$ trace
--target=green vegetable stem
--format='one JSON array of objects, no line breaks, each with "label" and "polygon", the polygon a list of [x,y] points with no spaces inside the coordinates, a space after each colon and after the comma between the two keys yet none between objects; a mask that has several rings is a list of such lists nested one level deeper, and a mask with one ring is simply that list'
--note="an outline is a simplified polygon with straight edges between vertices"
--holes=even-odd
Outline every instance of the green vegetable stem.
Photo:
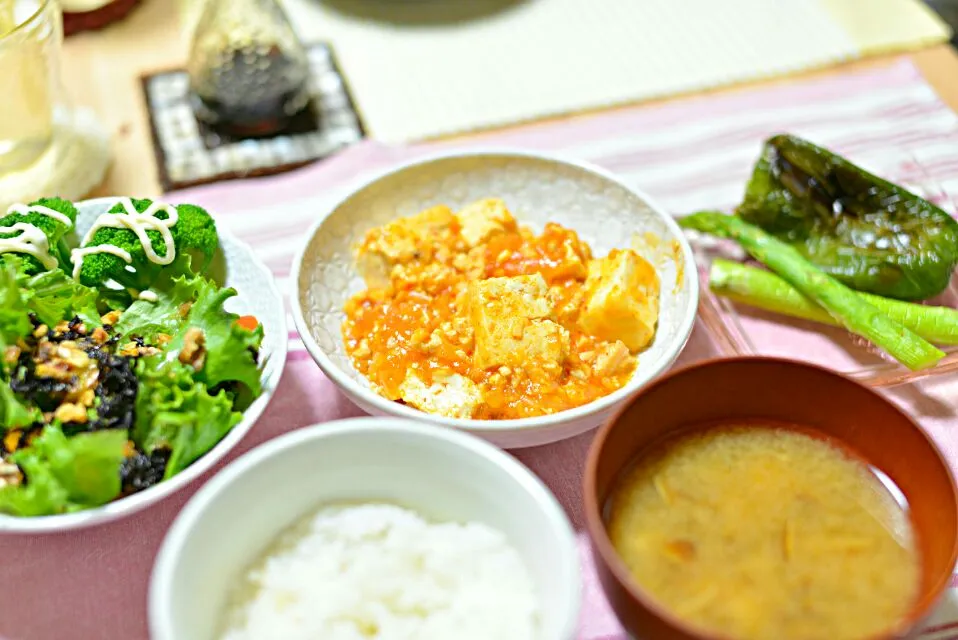
[{"label": "green vegetable stem", "polygon": [[834,153],[791,135],[777,135],[767,140],[747,186],[744,200],[736,212],[739,217],[788,243],[817,267],[855,290],[903,300],[924,300],[939,294],[947,287],[958,260],[958,223],[950,215],[933,204],[902,188],[867,172]]},{"label": "green vegetable stem", "polygon": [[[709,287],[717,294],[743,304],[784,315],[836,326],[841,326],[828,312],[780,277],[769,271],[722,259],[712,261],[709,277]],[[860,297],[893,320],[898,322],[930,342],[945,345],[958,345],[958,310],[946,307],[937,307],[899,301],[865,293],[857,293]]]},{"label": "green vegetable stem", "polygon": [[770,268],[806,296],[827,310],[835,320],[850,331],[867,339],[913,371],[929,367],[944,357],[944,353],[910,330],[885,315],[850,289],[814,266],[793,247],[741,219],[718,212],[700,212],[681,219],[680,224],[685,228],[737,241],[750,255]]}]

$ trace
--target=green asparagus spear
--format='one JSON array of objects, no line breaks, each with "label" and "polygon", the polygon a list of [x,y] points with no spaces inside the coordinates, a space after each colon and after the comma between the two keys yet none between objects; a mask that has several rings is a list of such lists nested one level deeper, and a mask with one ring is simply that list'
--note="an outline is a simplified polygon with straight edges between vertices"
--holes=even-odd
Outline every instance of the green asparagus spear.
[{"label": "green asparagus spear", "polygon": [[[827,311],[804,295],[786,281],[770,271],[722,259],[712,261],[709,278],[709,285],[713,292],[740,303],[789,316],[813,321],[834,326],[842,326]],[[937,307],[899,301],[858,291],[859,296],[892,319],[898,322],[930,342],[943,345],[958,345],[958,310],[946,307]]]},{"label": "green asparagus spear", "polygon": [[802,293],[824,308],[848,330],[867,339],[912,370],[924,369],[937,363],[945,354],[907,328],[889,318],[850,289],[814,266],[794,248],[758,228],[736,217],[717,212],[706,211],[690,215],[681,219],[680,224],[685,228],[737,241],[748,253],[774,271]]}]

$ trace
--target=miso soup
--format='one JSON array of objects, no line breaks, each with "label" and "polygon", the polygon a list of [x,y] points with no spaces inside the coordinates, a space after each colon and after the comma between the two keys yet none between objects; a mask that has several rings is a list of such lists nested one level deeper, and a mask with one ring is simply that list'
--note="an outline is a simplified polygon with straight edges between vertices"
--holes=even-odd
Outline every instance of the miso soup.
[{"label": "miso soup", "polygon": [[675,438],[640,457],[615,486],[607,512],[610,539],[638,585],[666,610],[706,632],[740,640],[858,640],[886,630],[904,617],[919,594],[920,560],[909,516],[867,466],[831,443],[798,431],[756,425],[712,427]]}]

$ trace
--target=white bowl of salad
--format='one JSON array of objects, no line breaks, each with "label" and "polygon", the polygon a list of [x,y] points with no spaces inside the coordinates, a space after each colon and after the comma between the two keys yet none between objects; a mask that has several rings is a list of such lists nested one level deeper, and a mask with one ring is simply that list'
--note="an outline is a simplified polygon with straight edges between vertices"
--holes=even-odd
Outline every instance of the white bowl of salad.
[{"label": "white bowl of salad", "polygon": [[286,332],[282,298],[269,271],[248,247],[221,228],[203,208],[124,198],[106,198],[74,203],[54,197],[12,207],[0,222],[0,532],[29,533],[60,531],[103,523],[137,511],[168,496],[208,470],[242,439],[265,409],[279,381],[286,357]]}]

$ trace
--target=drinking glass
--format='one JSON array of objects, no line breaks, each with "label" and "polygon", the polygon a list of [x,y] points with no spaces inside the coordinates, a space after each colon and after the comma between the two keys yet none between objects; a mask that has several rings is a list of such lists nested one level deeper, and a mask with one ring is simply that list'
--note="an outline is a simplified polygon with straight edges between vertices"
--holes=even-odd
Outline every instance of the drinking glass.
[{"label": "drinking glass", "polygon": [[50,146],[53,134],[55,108],[63,101],[59,73],[59,57],[62,40],[62,18],[56,0],[0,0],[0,175],[25,169],[35,162]]}]

